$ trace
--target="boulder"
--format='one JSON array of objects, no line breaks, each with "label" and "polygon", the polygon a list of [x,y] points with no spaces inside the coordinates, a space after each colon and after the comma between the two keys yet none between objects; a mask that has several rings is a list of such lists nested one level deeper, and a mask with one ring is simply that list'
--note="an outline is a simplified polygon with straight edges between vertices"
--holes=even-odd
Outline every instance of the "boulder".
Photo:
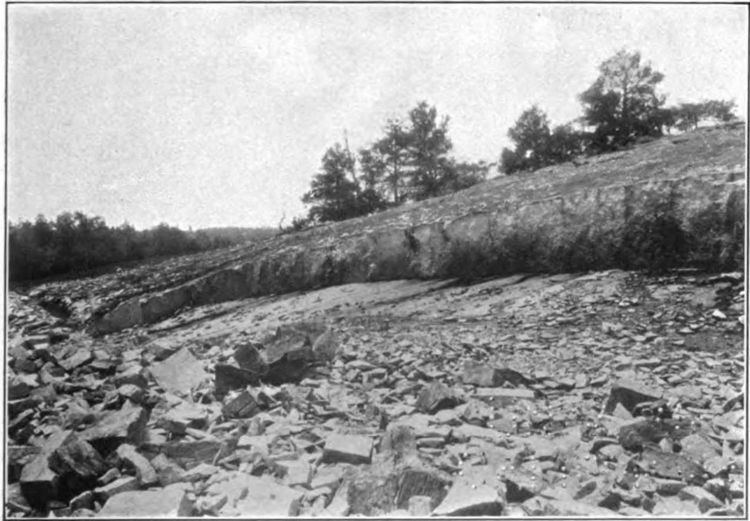
[{"label": "boulder", "polygon": [[110,497],[98,513],[96,517],[140,517],[144,518],[167,517],[187,517],[193,515],[193,505],[187,496],[188,484],[177,483],[158,490],[136,491],[121,492]]},{"label": "boulder", "polygon": [[216,364],[214,371],[214,376],[215,388],[214,393],[217,399],[222,399],[230,390],[241,389],[249,385],[258,385],[260,381],[257,374],[229,364]]},{"label": "boulder", "polygon": [[644,446],[651,444],[657,444],[661,441],[666,438],[677,441],[689,435],[694,429],[692,422],[688,420],[668,419],[656,419],[648,418],[623,425],[619,430],[618,435],[618,441],[625,449],[633,451],[642,450]]},{"label": "boulder", "polygon": [[361,435],[348,435],[332,433],[326,438],[322,461],[324,463],[333,463],[340,462],[356,464],[370,463],[372,454],[373,442],[370,437]]},{"label": "boulder", "polygon": [[613,413],[618,403],[632,414],[639,403],[660,400],[663,396],[662,390],[651,388],[644,384],[636,381],[623,379],[617,382],[613,385],[608,399],[604,407],[604,413],[609,415]]},{"label": "boulder", "polygon": [[246,343],[236,346],[234,353],[234,358],[238,366],[242,369],[257,374],[259,377],[265,375],[268,371],[268,365],[254,344],[250,343]]},{"label": "boulder", "polygon": [[427,497],[429,500],[429,508],[428,512],[436,507],[446,496],[447,490],[451,483],[450,477],[432,469],[415,467],[407,467],[400,472],[398,483],[398,491],[395,500],[396,507],[404,509],[411,509],[411,499],[414,497]]},{"label": "boulder", "polygon": [[208,376],[203,367],[203,363],[194,356],[187,347],[183,347],[178,351],[162,361],[151,365],[149,369],[152,376],[158,385],[166,391],[172,392],[176,394],[186,395],[190,393],[191,388],[197,385]]},{"label": "boulder", "polygon": [[[238,474],[231,482],[217,483],[220,487],[218,491],[224,490],[230,496],[228,503],[218,512],[222,516],[240,516],[248,518],[257,517],[288,517],[297,515],[304,492],[276,483],[271,476],[267,475],[260,477]],[[232,493],[233,488],[239,493]]]},{"label": "boulder", "polygon": [[138,445],[144,440],[145,430],[149,415],[147,410],[140,406],[127,401],[120,410],[105,413],[97,423],[80,434],[81,438],[88,441],[104,455],[108,454],[121,443],[126,442]]},{"label": "boulder", "polygon": [[423,388],[418,397],[415,407],[420,411],[429,414],[433,414],[440,410],[454,407],[460,404],[462,400],[447,386],[441,382],[433,381]]},{"label": "boulder", "polygon": [[432,512],[432,516],[449,516],[453,517],[466,516],[501,516],[504,509],[504,499],[495,487],[483,483],[475,484],[466,479],[460,478],[455,481],[440,504]]},{"label": "boulder", "polygon": [[509,368],[503,367],[495,367],[479,362],[471,360],[464,363],[463,370],[461,377],[463,383],[476,385],[482,387],[499,387],[505,384],[506,382],[514,386],[528,385],[532,383],[529,379],[519,372]]},{"label": "boulder", "polygon": [[59,475],[50,468],[49,461],[50,456],[70,439],[74,439],[74,434],[70,431],[57,430],[46,440],[39,453],[35,456],[23,467],[19,481],[23,495],[31,506],[38,509],[45,509],[48,502],[56,498],[58,493]]},{"label": "boulder", "polygon": [[262,410],[252,394],[245,389],[241,392],[227,398],[222,408],[222,414],[226,419],[235,418],[250,418]]},{"label": "boulder", "polygon": [[645,449],[640,455],[631,459],[628,464],[628,469],[632,471],[641,472],[664,478],[676,480],[683,480],[690,484],[700,485],[708,479],[709,475],[700,465],[680,454],[670,453],[652,449]]},{"label": "boulder", "polygon": [[138,480],[140,484],[147,487],[156,484],[159,480],[155,470],[146,458],[138,452],[135,447],[129,444],[122,444],[117,448],[116,453],[119,458],[129,467],[134,469]]},{"label": "boulder", "polygon": [[103,503],[113,496],[125,492],[138,490],[140,487],[137,477],[131,476],[122,476],[108,483],[95,488],[93,491],[95,498],[101,503]]}]

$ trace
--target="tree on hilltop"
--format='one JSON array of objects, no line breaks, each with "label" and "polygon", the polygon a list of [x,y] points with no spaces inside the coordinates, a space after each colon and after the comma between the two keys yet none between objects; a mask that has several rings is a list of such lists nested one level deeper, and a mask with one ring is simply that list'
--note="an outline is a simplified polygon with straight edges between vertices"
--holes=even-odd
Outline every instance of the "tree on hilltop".
[{"label": "tree on hilltop", "polygon": [[661,135],[660,107],[664,104],[664,97],[657,94],[656,89],[665,76],[656,70],[648,63],[642,63],[640,52],[629,52],[623,49],[602,63],[599,68],[600,75],[591,86],[579,96],[584,108],[584,121],[595,127],[592,146],[599,150],[607,150],[632,142],[636,137],[650,135]]},{"label": "tree on hilltop", "polygon": [[410,126],[407,146],[409,154],[410,176],[410,183],[412,190],[412,197],[416,200],[421,200],[442,194],[449,179],[456,172],[451,170],[451,166],[447,155],[452,148],[452,143],[447,135],[448,117],[443,117],[438,123],[437,109],[422,100],[409,114]]},{"label": "tree on hilltop", "polygon": [[[374,143],[368,148],[363,150],[365,154],[364,163],[369,171],[369,175],[383,185],[393,205],[401,204],[407,196],[406,191],[408,172],[408,166],[410,134],[404,123],[398,120],[389,120],[384,130],[385,135]],[[362,160],[362,151],[359,156]]]},{"label": "tree on hilltop", "polygon": [[321,171],[312,179],[310,191],[304,194],[302,199],[304,203],[313,205],[309,212],[310,217],[318,222],[343,220],[357,215],[357,184],[349,178],[353,175],[355,163],[354,158],[338,143],[326,151],[322,159]]}]

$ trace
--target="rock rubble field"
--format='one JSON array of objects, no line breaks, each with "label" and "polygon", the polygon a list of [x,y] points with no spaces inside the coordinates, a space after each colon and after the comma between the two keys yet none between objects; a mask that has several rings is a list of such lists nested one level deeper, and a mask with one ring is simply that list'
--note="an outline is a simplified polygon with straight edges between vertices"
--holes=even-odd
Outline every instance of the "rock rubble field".
[{"label": "rock rubble field", "polygon": [[301,292],[193,306],[158,322],[92,337],[72,318],[63,316],[34,294],[10,293],[8,305],[6,516],[142,517],[185,516],[257,517],[422,516],[745,516],[744,274],[706,274],[685,270],[658,277],[618,270],[553,276],[512,276],[462,286],[454,281],[399,280],[348,284]]}]

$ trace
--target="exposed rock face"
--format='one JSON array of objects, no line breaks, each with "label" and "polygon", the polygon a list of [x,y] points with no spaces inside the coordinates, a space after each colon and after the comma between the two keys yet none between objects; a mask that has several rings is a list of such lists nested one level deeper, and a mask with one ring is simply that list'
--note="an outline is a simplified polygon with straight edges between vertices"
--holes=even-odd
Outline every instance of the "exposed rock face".
[{"label": "exposed rock face", "polygon": [[[590,158],[585,178],[571,166],[556,165],[535,173],[532,180],[496,179],[462,193],[462,204],[453,203],[454,194],[405,209],[396,209],[371,217],[356,219],[270,240],[258,249],[228,266],[162,292],[136,296],[114,306],[110,311],[93,318],[92,330],[104,334],[140,324],[152,323],[175,313],[180,308],[221,302],[234,299],[317,288],[344,283],[414,278],[433,278],[445,275],[452,247],[493,248],[512,236],[528,234],[551,246],[566,244],[584,235],[594,242],[621,240],[629,222],[650,211],[650,201],[670,201],[676,218],[688,230],[707,209],[738,223],[743,222],[744,178],[742,155],[723,142],[715,148],[697,133],[677,146],[666,137],[644,150],[621,152]],[[735,129],[728,139],[741,139],[740,132]],[[694,156],[683,157],[688,149]]]}]

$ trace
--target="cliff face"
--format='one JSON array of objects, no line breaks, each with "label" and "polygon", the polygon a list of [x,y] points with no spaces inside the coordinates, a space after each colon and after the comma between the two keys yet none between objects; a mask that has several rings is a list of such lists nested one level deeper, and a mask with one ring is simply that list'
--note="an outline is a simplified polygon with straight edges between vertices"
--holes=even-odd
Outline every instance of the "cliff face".
[{"label": "cliff face", "polygon": [[[550,167],[531,174],[494,179],[460,193],[366,217],[277,238],[242,254],[214,271],[162,291],[135,295],[94,316],[91,322],[93,332],[108,333],[136,325],[157,322],[182,308],[242,298],[312,289],[346,283],[411,278],[441,278],[454,276],[457,250],[476,247],[488,251],[508,247],[509,241],[532,237],[550,251],[570,245],[584,236],[590,244],[620,244],[638,219],[650,219],[665,208],[681,229],[698,237],[711,231],[710,221],[721,220],[723,230],[741,227],[744,222],[744,127],[714,129],[656,141],[627,151],[595,157],[582,166],[568,164]],[[741,247],[742,234],[723,238],[720,247]]]}]

